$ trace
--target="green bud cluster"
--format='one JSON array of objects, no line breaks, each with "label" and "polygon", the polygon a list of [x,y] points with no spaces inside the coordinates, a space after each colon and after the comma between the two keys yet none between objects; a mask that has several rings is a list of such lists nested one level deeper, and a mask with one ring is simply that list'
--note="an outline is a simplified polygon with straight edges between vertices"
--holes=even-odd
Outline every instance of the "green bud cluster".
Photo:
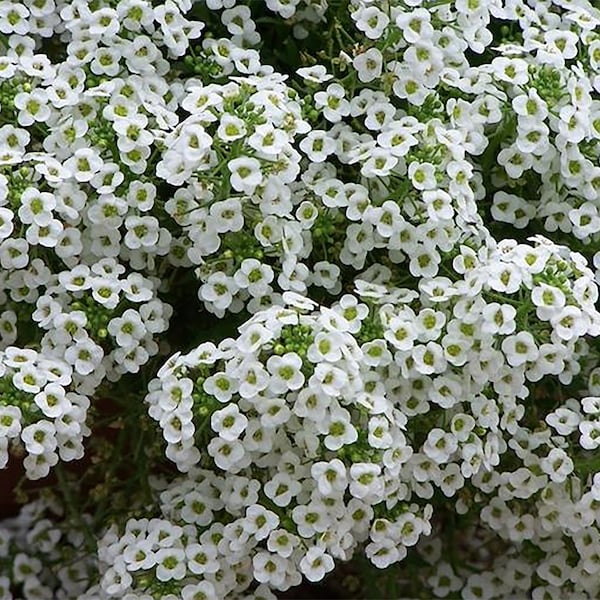
[{"label": "green bud cluster", "polygon": [[[343,446],[337,451],[337,455],[342,461],[346,460],[353,464],[366,462],[369,463],[381,463],[381,451],[370,446],[367,439],[367,434],[363,431],[358,431],[358,440],[352,444]],[[323,445],[323,449],[326,453],[327,451],[324,445]]]},{"label": "green bud cluster", "polygon": [[204,81],[213,81],[222,75],[222,70],[218,63],[203,53],[200,53],[197,57],[189,54],[184,57],[182,65],[183,64],[184,71],[188,74],[197,76]]},{"label": "green bud cluster", "polygon": [[273,350],[275,354],[282,355],[290,352],[294,352],[304,359],[309,347],[313,343],[314,337],[314,333],[310,326],[300,325],[287,325],[282,328],[280,338],[280,342],[275,345]]},{"label": "green bud cluster", "polygon": [[320,210],[318,215],[311,229],[311,233],[315,244],[326,243],[333,244],[337,233],[341,230],[340,226],[344,219],[343,215],[340,213],[332,213],[328,211]]},{"label": "green bud cluster", "polygon": [[363,344],[374,340],[383,338],[384,330],[382,323],[377,314],[371,311],[368,317],[362,321],[361,328],[357,335],[357,339],[359,343]]},{"label": "green bud cluster", "polygon": [[445,119],[446,115],[444,104],[437,93],[430,93],[425,99],[422,105],[420,106],[409,104],[408,107],[408,115],[413,116],[421,122],[427,122],[433,119]]},{"label": "green bud cluster", "polygon": [[500,44],[522,44],[523,40],[522,31],[518,28],[511,26],[505,24],[500,27],[499,34],[499,40]]},{"label": "green bud cluster", "polygon": [[106,308],[99,304],[90,296],[86,296],[70,304],[70,309],[84,312],[87,318],[87,324],[86,328],[92,337],[101,342],[108,337],[108,331],[107,329],[109,321],[115,316],[115,311]]},{"label": "green bud cluster", "polygon": [[93,145],[102,148],[109,148],[114,145],[115,141],[115,132],[114,132],[110,122],[98,115],[94,120],[91,121],[87,134]]},{"label": "green bud cluster", "polygon": [[8,198],[11,208],[18,209],[21,205],[21,197],[23,193],[27,188],[32,186],[32,179],[33,169],[23,166],[18,169],[9,168],[7,169],[2,169],[2,174],[5,175],[8,181]]},{"label": "green bud cluster", "polygon": [[0,378],[0,406],[16,406],[21,410],[25,422],[30,422],[34,414],[39,413],[39,408],[32,400],[31,395],[16,388],[12,381],[12,376],[10,374]]},{"label": "green bud cluster", "polygon": [[13,122],[16,111],[14,104],[14,99],[19,92],[31,91],[31,85],[27,79],[17,76],[15,76],[9,79],[3,80],[0,83],[0,105],[2,109],[1,112],[3,119],[9,122]]},{"label": "green bud cluster", "polygon": [[313,103],[312,96],[306,95],[300,100],[301,106],[301,115],[304,120],[314,123],[318,121],[320,117],[319,111],[315,108]]},{"label": "green bud cluster", "polygon": [[[218,260],[230,261],[234,260],[236,264],[240,264],[244,259],[253,258],[260,260],[265,256],[262,248],[254,236],[243,230],[230,235],[227,235],[222,238],[223,244],[223,251]],[[213,265],[215,270],[219,268],[217,265]]]},{"label": "green bud cluster", "polygon": [[[193,411],[196,416],[203,418],[213,413],[219,407],[219,402],[211,395],[204,391],[203,385],[208,375],[208,368],[206,371],[201,374],[195,379],[192,393],[193,405]],[[202,367],[207,367],[207,365],[202,365]]]},{"label": "green bud cluster", "polygon": [[[424,162],[428,162],[435,165],[441,163],[446,152],[446,148],[439,144],[434,145],[428,144],[424,144],[419,146],[413,146],[407,156],[407,163],[415,161],[420,163]],[[436,172],[436,179],[443,174]]]},{"label": "green bud cluster", "polygon": [[409,510],[409,505],[404,502],[400,502],[394,506],[390,508],[384,503],[374,506],[374,512],[375,518],[384,518],[390,521],[393,521]]},{"label": "green bud cluster", "polygon": [[553,108],[565,94],[565,85],[561,78],[561,72],[557,69],[548,65],[544,65],[540,67],[532,69],[531,81],[532,85],[537,91],[542,99],[548,104],[549,108]]}]

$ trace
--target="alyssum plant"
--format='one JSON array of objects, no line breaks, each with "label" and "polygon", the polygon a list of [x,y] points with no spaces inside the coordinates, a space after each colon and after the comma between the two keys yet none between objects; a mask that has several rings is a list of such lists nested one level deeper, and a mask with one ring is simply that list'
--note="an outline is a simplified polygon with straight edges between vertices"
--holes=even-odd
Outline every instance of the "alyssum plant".
[{"label": "alyssum plant", "polygon": [[393,598],[597,598],[600,593],[600,328],[600,10],[587,0],[1,0],[0,5],[0,468],[22,466],[26,481],[19,486],[20,514],[0,522],[0,598],[167,600],[270,599],[305,580],[316,582],[353,557],[360,582],[365,558],[386,574]]}]

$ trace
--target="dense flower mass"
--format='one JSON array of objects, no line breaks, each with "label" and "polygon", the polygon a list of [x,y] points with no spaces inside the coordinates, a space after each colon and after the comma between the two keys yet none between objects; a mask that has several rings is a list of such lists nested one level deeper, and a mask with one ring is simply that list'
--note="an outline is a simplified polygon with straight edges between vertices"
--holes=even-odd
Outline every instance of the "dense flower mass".
[{"label": "dense flower mass", "polygon": [[[0,475],[22,468],[19,515],[0,522],[0,598],[108,600],[272,599],[305,581],[318,582],[337,569],[347,597],[524,598],[597,598],[600,594],[600,355],[600,9],[590,0],[147,0],[0,0]],[[369,588],[372,568],[390,589]]]}]

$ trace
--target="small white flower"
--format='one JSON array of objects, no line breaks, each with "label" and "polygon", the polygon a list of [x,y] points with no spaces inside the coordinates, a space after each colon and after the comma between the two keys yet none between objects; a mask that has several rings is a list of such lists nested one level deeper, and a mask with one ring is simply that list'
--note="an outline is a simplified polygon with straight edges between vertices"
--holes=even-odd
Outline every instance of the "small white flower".
[{"label": "small white flower", "polygon": [[297,69],[296,73],[305,80],[314,83],[323,83],[333,78],[333,75],[329,74],[326,69],[323,65],[316,65],[309,67],[305,67]]},{"label": "small white flower", "polygon": [[45,416],[51,418],[56,418],[61,416],[69,411],[71,407],[71,403],[66,396],[66,393],[63,387],[54,383],[50,383],[45,386],[43,390],[35,395],[34,400],[36,404],[42,411]]},{"label": "small white flower", "polygon": [[579,442],[582,448],[586,450],[593,450],[600,447],[600,422],[596,421],[590,421],[584,420],[579,423],[579,428],[580,434]]},{"label": "small white flower", "polygon": [[265,484],[264,488],[266,496],[274,502],[278,506],[283,507],[288,506],[294,497],[301,491],[302,487],[297,479],[286,473],[277,473],[272,479]]},{"label": "small white flower", "polygon": [[246,132],[246,126],[243,120],[238,117],[226,113],[221,118],[220,124],[216,135],[224,142],[230,143],[245,136]]},{"label": "small white flower", "polygon": [[362,499],[369,502],[376,503],[382,499],[384,490],[384,483],[381,477],[381,466],[371,463],[354,463],[350,468],[350,481],[349,490],[351,495],[355,498]]},{"label": "small white flower", "polygon": [[155,573],[158,580],[164,582],[172,580],[180,580],[184,578],[186,573],[186,559],[184,550],[180,548],[163,548],[158,549],[155,554],[156,569]]},{"label": "small white flower", "polygon": [[244,445],[238,440],[228,441],[218,437],[212,439],[207,448],[209,454],[215,462],[216,466],[224,471],[229,471],[233,469],[237,469],[238,465],[242,466],[245,453]]},{"label": "small white flower", "polygon": [[94,176],[101,170],[104,164],[102,158],[93,150],[89,148],[80,148],[73,153],[73,156],[65,161],[64,165],[73,175],[77,181],[83,183],[91,181]]},{"label": "small white flower", "polygon": [[308,550],[299,563],[300,570],[309,581],[316,582],[322,580],[328,572],[334,569],[334,560],[323,548],[316,546],[312,546]]},{"label": "small white flower", "polygon": [[253,556],[252,562],[254,579],[258,582],[268,584],[276,589],[282,587],[286,574],[286,560],[280,555],[262,551]]},{"label": "small white flower", "polygon": [[513,367],[517,367],[522,365],[527,362],[533,362],[539,357],[539,351],[531,333],[523,331],[515,335],[508,336],[501,344],[501,348],[506,357],[507,362]]},{"label": "small white flower", "polygon": [[22,425],[21,426],[22,413],[18,406],[0,406],[0,438],[11,438],[16,437],[20,433]]},{"label": "small white flower", "polygon": [[572,472],[574,467],[573,462],[566,452],[563,449],[555,448],[550,451],[548,455],[540,461],[540,465],[543,471],[549,475],[551,480],[559,483],[565,481],[568,475]]},{"label": "small white flower", "polygon": [[288,390],[298,390],[304,384],[305,378],[301,370],[302,366],[302,359],[295,353],[289,352],[281,356],[272,356],[267,360],[266,367],[272,377],[269,383],[269,388],[275,393],[282,393]]},{"label": "small white flower", "polygon": [[275,513],[265,508],[259,504],[253,504],[247,508],[243,525],[245,530],[259,541],[267,538],[272,531],[278,526],[280,518]]},{"label": "small white flower", "polygon": [[230,401],[237,390],[237,385],[234,379],[224,373],[217,373],[207,378],[203,383],[203,388],[205,392],[215,397],[220,402],[225,403]]},{"label": "small white flower", "polygon": [[375,48],[370,48],[365,52],[358,54],[353,60],[353,66],[357,71],[359,80],[364,83],[367,83],[373,81],[382,75],[383,57],[379,49]]},{"label": "small white flower", "polygon": [[317,92],[314,97],[315,105],[317,109],[322,109],[324,117],[329,121],[333,123],[337,123],[350,113],[350,104],[345,97],[345,90],[340,84],[336,83],[329,85],[325,91]]},{"label": "small white flower", "polygon": [[49,421],[42,420],[27,426],[21,431],[21,438],[28,452],[33,455],[39,455],[55,451],[57,444],[56,437],[56,430],[53,424]]},{"label": "small white flower", "polygon": [[311,476],[316,480],[319,491],[323,496],[329,496],[333,494],[339,494],[344,492],[348,484],[348,482],[345,465],[338,459],[333,459],[328,462],[323,461],[314,463],[311,467]]},{"label": "small white flower", "polygon": [[244,415],[240,413],[239,407],[235,404],[231,404],[226,407],[218,411],[214,412],[211,416],[211,428],[223,439],[229,441],[236,440],[244,431],[248,424],[248,419]]},{"label": "small white flower", "polygon": [[51,112],[48,102],[48,97],[46,91],[42,89],[35,89],[30,92],[19,92],[14,99],[14,105],[19,111],[17,118],[19,124],[23,126],[29,126],[37,122],[43,122],[49,119]]},{"label": "small white flower", "polygon": [[242,156],[229,161],[227,166],[231,174],[230,179],[230,183],[234,190],[248,194],[252,194],[258,185],[262,182],[263,176],[260,163],[256,158]]},{"label": "small white flower", "polygon": [[343,447],[342,446],[354,443],[358,438],[358,432],[351,422],[350,415],[347,410],[341,408],[330,412],[322,426],[323,432],[327,434],[324,440],[325,445],[329,450],[336,451]]}]

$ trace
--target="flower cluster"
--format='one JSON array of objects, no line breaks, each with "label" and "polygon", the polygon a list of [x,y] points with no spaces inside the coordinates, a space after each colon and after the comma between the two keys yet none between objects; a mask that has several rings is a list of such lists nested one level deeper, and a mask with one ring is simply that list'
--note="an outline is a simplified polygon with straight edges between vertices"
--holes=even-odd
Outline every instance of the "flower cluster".
[{"label": "flower cluster", "polygon": [[[0,524],[0,597],[133,599],[266,598],[307,581],[320,581],[340,563],[361,554],[395,579],[394,594],[471,598],[599,596],[600,553],[600,374],[600,11],[591,0],[59,0],[0,1],[0,470],[21,462],[27,479],[58,478],[58,492],[27,503],[18,518]],[[66,464],[85,456],[87,474],[73,487]],[[394,570],[396,563],[417,565],[412,575]],[[76,499],[87,495],[98,504],[96,512]],[[19,500],[32,493],[20,485]]]},{"label": "flower cluster", "polygon": [[[82,553],[83,530],[64,527],[64,508],[54,500],[46,498],[27,504],[16,517],[3,520],[0,532],[0,592],[1,598],[12,598],[11,591],[18,590],[19,596],[25,598],[54,598],[61,600],[77,597],[83,597],[90,584],[90,579],[96,567],[92,555]],[[82,515],[84,526],[89,515]]]},{"label": "flower cluster", "polygon": [[73,385],[74,365],[68,358],[60,359],[29,349],[21,349],[11,346],[0,352],[0,465],[3,469],[8,463],[10,450],[17,447],[26,454],[23,462],[29,479],[38,479],[46,476],[59,459],[70,461],[80,459],[84,454],[83,439],[91,433],[86,424],[86,414],[91,402],[88,397],[76,392],[77,387]]}]

